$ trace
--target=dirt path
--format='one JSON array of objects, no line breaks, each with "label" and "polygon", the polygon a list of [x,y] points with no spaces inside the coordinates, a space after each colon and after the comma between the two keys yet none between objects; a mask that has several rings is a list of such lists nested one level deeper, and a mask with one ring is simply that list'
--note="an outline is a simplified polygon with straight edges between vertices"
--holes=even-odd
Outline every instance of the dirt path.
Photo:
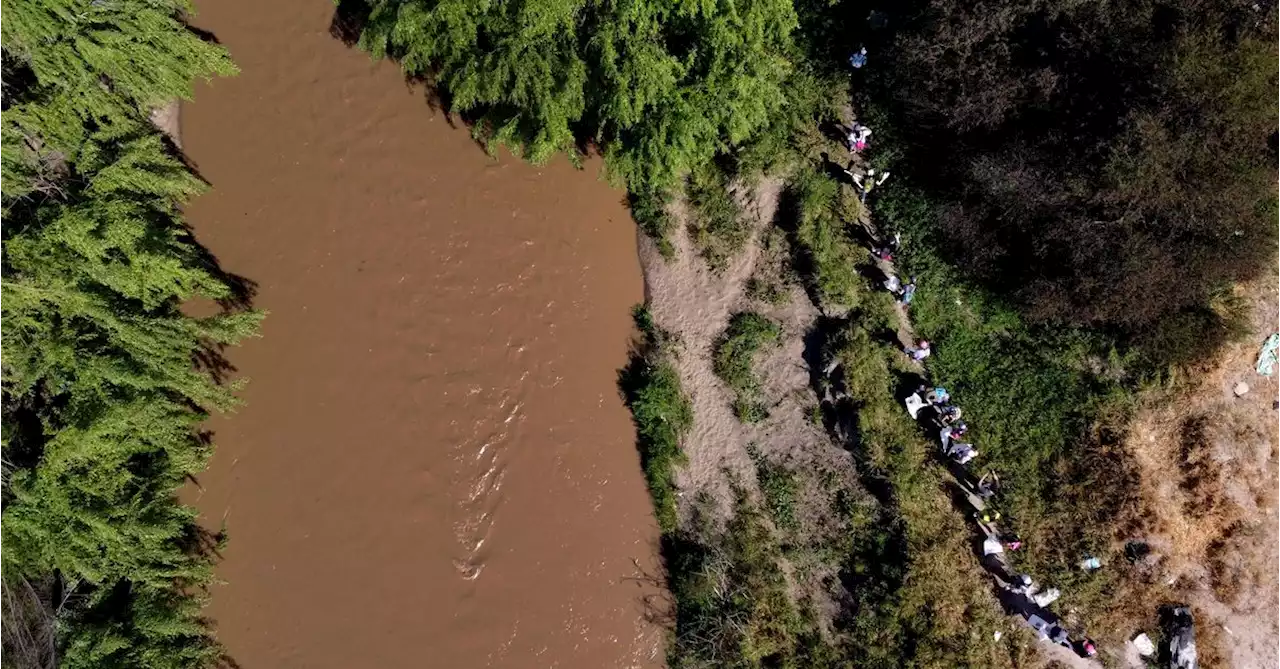
[{"label": "dirt path", "polygon": [[270,311],[261,337],[230,353],[232,361],[251,380],[239,413],[211,422],[220,449],[192,495],[210,525],[226,524],[230,535],[210,613],[233,660],[244,669],[399,667],[655,667],[661,664],[662,632],[645,620],[644,596],[654,594],[656,526],[635,450],[633,428],[615,385],[631,339],[630,307],[643,299],[633,226],[617,190],[562,160],[543,168],[486,156],[463,129],[430,112],[421,89],[406,86],[393,63],[376,64],[328,35],[333,3],[294,0],[201,2],[196,24],[218,36],[243,73],[202,88],[181,114],[184,148],[214,189],[188,211],[197,235],[228,269],[257,281],[256,306]]}]

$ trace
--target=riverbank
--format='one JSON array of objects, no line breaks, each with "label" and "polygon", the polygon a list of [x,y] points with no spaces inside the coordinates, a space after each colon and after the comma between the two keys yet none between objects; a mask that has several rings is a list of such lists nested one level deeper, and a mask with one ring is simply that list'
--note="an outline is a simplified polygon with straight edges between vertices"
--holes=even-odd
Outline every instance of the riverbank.
[{"label": "riverbank", "polygon": [[[836,143],[814,136],[815,150],[778,173],[754,180],[731,180],[729,194],[736,206],[716,205],[717,211],[737,210],[743,243],[720,264],[704,251],[714,241],[697,233],[706,203],[679,199],[667,210],[672,222],[665,246],[646,239],[640,248],[647,289],[648,347],[635,363],[640,391],[630,391],[643,453],[670,452],[673,433],[679,453],[661,459],[667,472],[650,478],[671,482],[656,498],[676,508],[664,535],[664,555],[675,600],[675,640],[667,655],[673,666],[697,665],[729,656],[749,664],[798,661],[817,668],[851,660],[867,666],[893,666],[907,657],[932,657],[932,661],[987,666],[1023,666],[1039,652],[1032,636],[1003,614],[972,554],[964,520],[944,493],[943,472],[893,396],[895,375],[908,372],[892,329],[897,316],[885,297],[852,270],[875,265],[867,251],[852,240],[843,220],[866,218],[850,187],[823,175],[825,155],[840,149]],[[728,347],[746,345],[738,325],[746,314],[761,336],[745,355],[748,369],[726,378]],[[736,586],[726,589],[716,585],[717,573]],[[744,406],[743,388],[753,394]],[[743,599],[761,604],[742,608]]]}]

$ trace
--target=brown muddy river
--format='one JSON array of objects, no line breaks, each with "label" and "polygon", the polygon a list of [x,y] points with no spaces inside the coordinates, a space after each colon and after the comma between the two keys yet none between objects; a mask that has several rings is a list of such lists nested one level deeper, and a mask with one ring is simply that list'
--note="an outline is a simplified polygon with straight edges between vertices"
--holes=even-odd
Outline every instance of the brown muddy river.
[{"label": "brown muddy river", "polygon": [[643,299],[633,228],[619,192],[597,180],[595,163],[578,172],[563,159],[539,169],[508,157],[493,160],[404,83],[394,64],[376,63],[328,35],[333,4],[325,0],[201,1],[194,23],[218,36],[243,73],[200,88],[180,120],[185,150],[214,190],[189,207],[189,221],[226,269],[258,283],[255,305],[269,311],[261,337],[229,353],[240,373],[250,378],[243,409],[212,421],[219,447],[196,502],[209,525],[225,522],[230,534],[210,612],[232,659],[243,669],[397,667],[607,668],[660,666],[662,632],[644,619],[644,597],[657,592],[645,577],[656,573],[656,530],[634,447],[634,432],[615,388],[616,371],[626,362],[630,307]]}]

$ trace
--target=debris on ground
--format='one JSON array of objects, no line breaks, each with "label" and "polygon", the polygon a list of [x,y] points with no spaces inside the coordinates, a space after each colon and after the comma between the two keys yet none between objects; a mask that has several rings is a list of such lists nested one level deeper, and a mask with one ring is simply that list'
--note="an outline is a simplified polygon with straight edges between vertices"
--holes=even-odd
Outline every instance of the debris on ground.
[{"label": "debris on ground", "polygon": [[1280,333],[1272,333],[1265,341],[1259,352],[1256,364],[1256,371],[1263,376],[1271,376],[1274,372],[1280,352]]}]

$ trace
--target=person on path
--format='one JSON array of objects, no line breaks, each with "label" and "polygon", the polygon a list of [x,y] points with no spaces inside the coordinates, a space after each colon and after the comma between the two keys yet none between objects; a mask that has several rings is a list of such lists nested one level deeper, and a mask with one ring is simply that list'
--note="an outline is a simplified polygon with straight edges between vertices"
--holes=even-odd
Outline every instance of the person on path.
[{"label": "person on path", "polygon": [[899,250],[901,242],[901,233],[896,233],[881,245],[872,244],[871,250],[874,255],[885,262],[893,262],[893,255]]},{"label": "person on path", "polygon": [[938,419],[943,425],[949,425],[961,419],[962,415],[962,411],[959,407],[952,404],[945,404],[937,407]]},{"label": "person on path", "polygon": [[898,276],[894,274],[890,274],[883,284],[887,291],[896,296],[901,294],[902,289],[902,285]]},{"label": "person on path", "polygon": [[909,283],[905,285],[899,295],[898,302],[905,308],[910,306],[917,288],[915,279],[913,276]]},{"label": "person on path", "polygon": [[847,146],[851,154],[860,152],[866,148],[869,137],[873,131],[868,127],[854,121],[847,135]]},{"label": "person on path", "polygon": [[910,346],[904,347],[904,351],[913,361],[920,362],[927,358],[931,353],[929,341],[921,339],[915,346]]},{"label": "person on path", "polygon": [[877,177],[875,168],[871,168],[863,175],[853,175],[854,183],[860,190],[860,199],[864,204],[867,196],[875,187],[884,183],[891,174],[886,171]]},{"label": "person on path", "polygon": [[950,398],[949,392],[944,387],[937,387],[926,391],[924,398],[926,402],[932,405],[943,405],[949,402]]},{"label": "person on path", "polygon": [[963,442],[952,441],[947,453],[950,458],[958,464],[962,465],[966,464],[978,455],[978,451],[972,444]]},{"label": "person on path", "polygon": [[849,59],[849,63],[853,69],[860,69],[866,64],[867,58],[867,51],[864,45],[859,51],[851,55]]},{"label": "person on path", "polygon": [[950,442],[953,438],[957,439],[963,436],[967,431],[967,427],[963,421],[957,421],[955,424],[942,427],[939,434],[942,447],[944,452],[949,448]]},{"label": "person on path", "polygon": [[979,480],[976,487],[978,497],[984,501],[990,500],[998,492],[1000,484],[998,476],[994,470],[988,470]]}]

